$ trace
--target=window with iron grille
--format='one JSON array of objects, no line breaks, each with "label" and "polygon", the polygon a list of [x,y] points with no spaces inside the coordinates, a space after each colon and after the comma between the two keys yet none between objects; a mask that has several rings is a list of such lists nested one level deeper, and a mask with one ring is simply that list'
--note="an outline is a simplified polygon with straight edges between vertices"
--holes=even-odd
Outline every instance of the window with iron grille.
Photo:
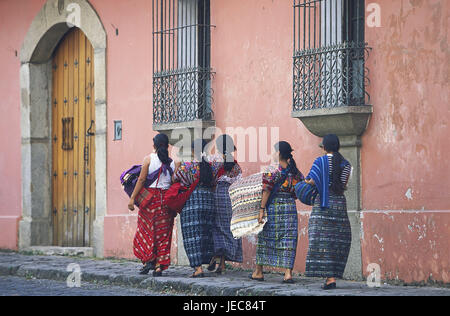
[{"label": "window with iron grille", "polygon": [[213,74],[210,63],[210,0],[153,0],[153,120],[155,124],[177,123],[212,119],[212,95],[211,80]]},{"label": "window with iron grille", "polygon": [[365,0],[294,0],[294,79],[293,110],[297,111],[324,108],[369,105],[370,97],[366,90],[368,83],[368,70],[364,64],[369,50],[364,38],[365,16]]}]

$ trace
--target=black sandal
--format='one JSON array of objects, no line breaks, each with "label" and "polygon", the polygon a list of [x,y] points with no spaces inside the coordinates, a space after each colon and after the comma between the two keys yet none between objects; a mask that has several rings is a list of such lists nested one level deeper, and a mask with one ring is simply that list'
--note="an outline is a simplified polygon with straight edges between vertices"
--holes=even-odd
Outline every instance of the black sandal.
[{"label": "black sandal", "polygon": [[250,274],[249,277],[251,280],[260,281],[260,282],[264,281],[264,277],[260,278],[254,278],[252,274]]},{"label": "black sandal", "polygon": [[291,278],[289,279],[283,279],[282,283],[287,284],[294,284],[295,283],[293,279]]},{"label": "black sandal", "polygon": [[322,287],[323,290],[331,290],[336,289],[336,282],[331,282],[333,283],[327,284],[326,281]]},{"label": "black sandal", "polygon": [[139,274],[143,275],[147,275],[148,274],[150,270],[154,270],[155,269],[155,265],[154,262],[148,262],[140,269]]},{"label": "black sandal", "polygon": [[191,277],[192,278],[203,278],[204,277],[204,273],[203,272],[196,275],[195,272],[194,272]]},{"label": "black sandal", "polygon": [[[152,275],[154,276],[152,277],[160,277],[162,276],[162,272],[161,268],[157,268],[157,269],[153,271]],[[159,271],[156,270],[160,269],[159,270]]]}]

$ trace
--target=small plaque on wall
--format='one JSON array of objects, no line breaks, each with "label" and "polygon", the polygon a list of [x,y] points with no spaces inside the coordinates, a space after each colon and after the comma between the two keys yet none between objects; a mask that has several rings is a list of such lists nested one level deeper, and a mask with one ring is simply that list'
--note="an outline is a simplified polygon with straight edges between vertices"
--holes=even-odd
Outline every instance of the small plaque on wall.
[{"label": "small plaque on wall", "polygon": [[114,121],[114,141],[122,140],[122,122],[121,120],[119,121]]}]

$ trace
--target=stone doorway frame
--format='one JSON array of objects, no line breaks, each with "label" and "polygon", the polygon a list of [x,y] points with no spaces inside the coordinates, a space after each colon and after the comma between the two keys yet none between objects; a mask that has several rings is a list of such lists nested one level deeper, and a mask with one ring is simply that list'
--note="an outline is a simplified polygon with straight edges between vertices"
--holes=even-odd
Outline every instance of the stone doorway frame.
[{"label": "stone doorway frame", "polygon": [[94,254],[98,257],[103,257],[104,234],[104,217],[106,213],[106,140],[107,123],[106,108],[106,53],[107,39],[106,32],[98,15],[90,3],[86,0],[48,0],[35,17],[26,35],[20,54],[21,122],[22,187],[22,217],[19,224],[19,250],[27,249],[33,246],[52,246],[52,192],[51,188],[52,174],[52,142],[51,119],[52,55],[61,38],[69,31],[68,17],[74,11],[67,6],[77,4],[80,10],[80,22],[78,26],[84,33],[91,43],[94,49],[95,107],[95,122],[96,132],[95,136],[96,150],[95,174],[96,178],[96,217],[94,221],[93,243],[89,246],[94,247]]}]

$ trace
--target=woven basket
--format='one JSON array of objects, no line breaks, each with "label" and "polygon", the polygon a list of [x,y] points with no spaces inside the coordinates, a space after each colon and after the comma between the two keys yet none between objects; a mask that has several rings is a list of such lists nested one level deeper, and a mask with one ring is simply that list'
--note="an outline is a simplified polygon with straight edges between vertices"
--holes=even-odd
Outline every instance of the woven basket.
[{"label": "woven basket", "polygon": [[232,207],[231,231],[235,239],[251,235],[255,235],[261,232],[266,222],[267,216],[263,217],[263,225],[258,222],[259,213],[261,205],[263,184],[262,179],[262,173],[258,173],[246,177],[242,177],[230,186],[229,191]]}]

